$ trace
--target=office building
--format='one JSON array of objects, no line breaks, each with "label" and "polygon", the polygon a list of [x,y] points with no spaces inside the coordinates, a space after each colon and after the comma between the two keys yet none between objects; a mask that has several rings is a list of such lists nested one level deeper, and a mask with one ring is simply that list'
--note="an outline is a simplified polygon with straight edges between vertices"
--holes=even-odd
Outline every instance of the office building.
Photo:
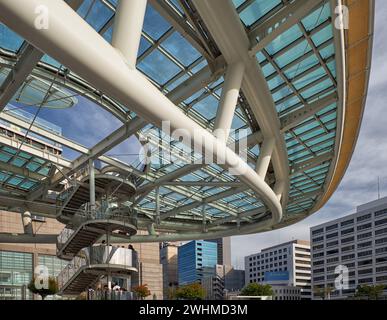
[{"label": "office building", "polygon": [[191,283],[198,282],[200,283],[203,278],[212,276],[214,273],[214,269],[217,263],[217,244],[214,242],[209,242],[200,240],[198,241],[192,241],[183,245],[178,248],[178,280],[179,286]]},{"label": "office building", "polygon": [[245,280],[246,284],[255,282],[262,283],[291,286],[300,288],[302,299],[311,299],[311,286],[310,245],[309,241],[301,240],[293,240],[288,242],[264,249],[259,253],[253,254],[245,257]]},{"label": "office building", "polygon": [[[311,228],[312,270],[312,285],[314,293],[314,298],[318,298],[322,295],[327,296],[329,292],[330,299],[340,299],[353,297],[359,285],[376,285],[380,284],[387,285],[387,197],[358,206],[355,213]],[[348,269],[348,288],[335,286],[335,280],[339,275],[340,265]]]},{"label": "office building", "polygon": [[205,241],[213,242],[217,243],[217,253],[218,259],[217,264],[222,265],[231,265],[231,238],[229,237],[223,237],[225,238],[220,238],[208,240]]},{"label": "office building", "polygon": [[233,292],[239,292],[244,286],[244,270],[235,270],[232,266],[220,265],[216,265],[211,271],[213,272],[201,280],[202,284],[206,292],[206,299],[213,300],[220,300],[225,299],[227,295]]}]

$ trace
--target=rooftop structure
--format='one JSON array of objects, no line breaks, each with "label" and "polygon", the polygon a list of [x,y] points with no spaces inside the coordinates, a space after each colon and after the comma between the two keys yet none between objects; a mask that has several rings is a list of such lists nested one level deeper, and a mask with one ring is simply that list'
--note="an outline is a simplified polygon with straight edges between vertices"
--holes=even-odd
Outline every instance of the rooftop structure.
[{"label": "rooftop structure", "polygon": [[[357,139],[367,92],[371,55],[374,9],[374,0],[349,1],[331,0],[287,1],[283,0],[254,1],[246,0],[140,0],[136,1],[110,0],[2,0],[0,6],[0,119],[20,130],[21,136],[0,135],[0,208],[7,210],[17,207],[37,215],[56,218],[67,225],[72,223],[75,213],[80,210],[89,214],[101,205],[101,197],[107,196],[109,205],[127,217],[141,233],[125,236],[131,242],[182,241],[196,239],[214,239],[239,234],[255,233],[283,227],[297,222],[321,208],[336,189],[348,166]],[[73,136],[71,121],[59,132],[43,125],[34,117],[44,110],[44,117],[55,125],[60,113],[68,109],[77,112],[86,104],[108,113],[121,125],[96,143],[80,141],[80,136]],[[108,153],[130,137],[136,137],[152,155],[149,161],[126,161]],[[32,136],[61,146],[63,152],[42,148],[27,140]],[[32,111],[33,118],[24,118],[8,111],[11,103]],[[98,185],[104,175],[114,176],[105,181],[102,187]],[[97,171],[92,164],[96,159],[103,165]],[[74,201],[77,192],[83,195],[81,201]],[[133,185],[129,193],[125,193],[124,185]],[[37,241],[32,237],[25,236],[21,241]],[[123,192],[117,195],[115,188],[119,186]],[[94,137],[97,132],[81,136]]]}]

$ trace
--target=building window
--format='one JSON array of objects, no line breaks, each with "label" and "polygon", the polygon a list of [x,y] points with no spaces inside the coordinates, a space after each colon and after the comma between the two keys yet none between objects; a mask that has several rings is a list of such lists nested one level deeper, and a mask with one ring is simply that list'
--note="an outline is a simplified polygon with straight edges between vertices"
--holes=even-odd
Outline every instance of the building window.
[{"label": "building window", "polygon": [[371,237],[372,237],[372,232],[368,232],[363,234],[357,235],[357,239],[359,240],[361,239],[365,239]]},{"label": "building window", "polygon": [[341,224],[341,228],[342,227],[346,226],[351,225],[355,222],[354,221],[353,219],[349,220],[348,220],[341,222],[340,226]]},{"label": "building window", "polygon": [[367,220],[371,218],[371,214],[367,214],[365,215],[364,215],[357,217],[357,222]]},{"label": "building window", "polygon": [[333,224],[335,225],[328,226],[324,229],[326,229],[326,232],[334,230],[338,228],[338,225],[337,224]]},{"label": "building window", "polygon": [[368,241],[368,242],[359,243],[358,246],[358,248],[366,248],[372,246],[372,241]]},{"label": "building window", "polygon": [[[30,253],[15,252],[7,251],[0,251],[0,286],[2,289],[0,292],[0,300],[5,299],[9,300],[11,299],[15,299],[19,300],[22,299],[22,286],[27,285],[30,281],[32,277],[33,267],[33,255]],[[27,297],[25,298],[30,299],[32,296],[28,290],[26,290]]]},{"label": "building window", "polygon": [[387,223],[387,218],[383,219],[375,221],[375,226],[378,226],[383,225]]},{"label": "building window", "polygon": [[350,229],[341,230],[341,235],[346,235],[354,232],[354,228],[348,228]]},{"label": "building window", "polygon": [[375,217],[380,217],[386,215],[387,215],[387,209],[382,209],[384,210],[376,211],[375,213]]}]

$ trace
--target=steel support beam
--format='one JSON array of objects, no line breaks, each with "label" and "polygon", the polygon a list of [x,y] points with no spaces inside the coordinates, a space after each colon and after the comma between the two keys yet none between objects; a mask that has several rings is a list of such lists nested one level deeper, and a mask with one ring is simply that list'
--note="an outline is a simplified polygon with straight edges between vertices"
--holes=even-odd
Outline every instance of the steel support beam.
[{"label": "steel support beam", "polygon": [[268,170],[272,155],[275,145],[275,139],[273,138],[269,138],[264,140],[259,154],[258,159],[256,166],[256,172],[263,178],[265,178]]},{"label": "steel support beam", "polygon": [[95,174],[94,163],[93,159],[89,159],[89,187],[90,205],[90,209],[93,214],[96,208],[95,186]]},{"label": "steel support beam", "polygon": [[59,155],[55,155],[44,150],[39,149],[34,147],[27,144],[24,144],[21,146],[21,142],[17,140],[11,139],[11,138],[0,135],[0,144],[3,144],[9,146],[13,148],[18,149],[22,147],[22,150],[32,155],[53,163],[62,167],[66,168],[70,168],[71,166],[71,162],[64,159]]},{"label": "steel support beam", "polygon": [[245,67],[243,63],[239,62],[237,62],[228,65],[220,99],[219,106],[217,112],[214,125],[214,135],[219,139],[227,142],[229,135],[234,115],[243,78],[244,70]]},{"label": "steel support beam", "polygon": [[172,216],[194,209],[200,206],[204,203],[208,204],[226,197],[245,191],[248,188],[244,187],[241,187],[236,189],[232,188],[219,193],[208,197],[201,200],[203,201],[196,201],[191,203],[187,205],[182,206],[176,209],[173,209],[169,211],[162,214],[161,216],[161,220],[165,219]]},{"label": "steel support beam", "polygon": [[[0,112],[1,112],[17,92],[22,85],[44,55],[42,52],[30,44],[25,42],[21,50],[20,56],[14,67],[7,76],[3,82],[0,88]],[[68,4],[75,10],[82,4],[83,0],[68,0]]]},{"label": "steel support beam", "polygon": [[[295,127],[307,119],[331,104],[337,101],[337,95],[335,92],[330,94],[325,97],[315,101],[300,108],[280,118],[281,128],[281,132],[283,133]],[[247,137],[247,146],[250,148],[259,143],[263,142],[263,136],[260,131],[256,131]]]},{"label": "steel support beam", "polygon": [[35,244],[55,244],[57,240],[58,235],[46,234],[32,235],[28,234],[0,233],[0,243],[19,243],[24,244],[28,243]]},{"label": "steel support beam", "polygon": [[[122,142],[126,139],[134,134],[141,129],[145,125],[145,121],[140,118],[135,118],[130,121],[112,133],[106,138],[99,142],[86,153],[80,156],[72,162],[71,169],[64,172],[68,175],[75,172],[91,159],[95,159],[101,156],[109,150]],[[64,178],[62,173],[58,172],[51,181],[53,185],[59,182]]]},{"label": "steel support beam", "polygon": [[190,97],[197,92],[210,84],[218,79],[224,72],[224,62],[223,58],[219,58],[215,60],[216,67],[214,73],[209,66],[206,66],[176,87],[176,88],[169,92],[166,96],[172,101],[176,104],[178,104]]},{"label": "steel support beam", "polygon": [[[30,127],[30,132],[37,134],[46,138],[54,142],[58,143],[84,155],[89,155],[89,149],[82,145],[69,139],[46,130],[35,125],[30,126],[30,123],[20,119],[8,113],[0,113],[0,118],[17,126],[24,129],[29,129]],[[145,173],[142,172],[118,160],[105,156],[99,156],[98,158],[102,161],[106,163],[117,167],[126,172],[130,172],[140,177],[145,177]],[[71,168],[71,163],[66,160],[65,165],[66,168]],[[7,145],[13,146],[10,142],[6,143]],[[54,161],[55,164],[60,164]],[[23,148],[26,146],[24,144]]]},{"label": "steel support beam", "polygon": [[231,0],[213,0],[211,1],[199,0],[194,1],[195,6],[223,55],[227,63],[231,64],[236,61],[240,61],[244,63],[245,67],[244,79],[242,85],[243,92],[259,124],[264,138],[275,138],[276,142],[272,157],[273,168],[277,179],[285,182],[284,199],[283,203],[285,204],[287,199],[287,192],[289,184],[288,172],[289,168],[287,154],[284,139],[280,132],[279,121],[272,97],[269,90],[267,83],[255,57],[250,56],[248,51],[250,47],[250,42],[239,17],[236,12]]},{"label": "steel support beam", "polygon": [[323,193],[321,189],[318,189],[318,190],[305,193],[302,194],[302,195],[291,197],[289,200],[292,204],[297,203],[298,203],[304,200],[314,198],[312,197],[318,196]]},{"label": "steel support beam", "polygon": [[36,172],[31,171],[24,167],[18,167],[9,163],[1,162],[0,163],[0,170],[2,170],[14,173],[15,174],[24,176],[24,177],[40,181],[46,178],[46,176],[38,173]]},{"label": "steel support beam", "polygon": [[290,175],[293,176],[297,175],[297,174],[311,169],[322,164],[327,161],[331,161],[333,159],[334,155],[332,152],[328,152],[323,154],[316,157],[312,157],[312,158],[302,162],[295,164],[291,169]]},{"label": "steel support beam", "polygon": [[251,47],[250,54],[253,56],[264,48],[275,39],[298,22],[304,17],[317,8],[327,0],[310,0],[306,1],[295,1],[287,5],[282,9],[271,17],[262,23],[257,25],[257,27],[251,30],[248,35],[251,43]]},{"label": "steel support beam", "polygon": [[17,92],[21,86],[43,56],[44,54],[40,51],[29,44],[25,43],[22,49],[19,60],[16,63],[13,69],[11,70],[2,84],[0,88],[0,112],[1,112]]},{"label": "steel support beam", "polygon": [[149,0],[149,2],[165,19],[171,23],[176,30],[192,44],[194,48],[198,50],[210,63],[211,66],[214,58],[210,52],[205,48],[202,42],[196,33],[192,28],[184,19],[180,13],[172,8],[166,1],[162,0]]},{"label": "steel support beam", "polygon": [[337,102],[337,96],[336,92],[335,92],[328,95],[309,104],[307,104],[300,108],[280,118],[281,124],[281,132],[285,132],[293,128],[315,114],[320,111],[324,108],[336,102]]},{"label": "steel support beam", "polygon": [[168,186],[182,186],[193,187],[197,186],[202,187],[226,187],[235,188],[243,186],[243,184],[239,182],[221,182],[215,181],[217,182],[207,181],[168,181],[170,182],[165,182],[161,185]]}]

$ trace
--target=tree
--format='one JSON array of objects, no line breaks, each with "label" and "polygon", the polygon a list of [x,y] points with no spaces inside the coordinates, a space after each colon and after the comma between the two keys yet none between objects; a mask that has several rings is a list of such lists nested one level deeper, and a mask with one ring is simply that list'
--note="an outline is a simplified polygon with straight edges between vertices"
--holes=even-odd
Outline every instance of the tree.
[{"label": "tree", "polygon": [[384,285],[368,286],[370,285],[361,285],[357,287],[357,291],[356,292],[355,297],[362,297],[373,300],[378,300],[382,294],[384,289],[387,287]]},{"label": "tree", "polygon": [[204,288],[198,283],[193,283],[183,286],[179,287],[176,291],[176,298],[179,299],[197,300],[201,300],[204,299],[206,294]]},{"label": "tree", "polygon": [[35,281],[35,277],[33,277],[28,286],[28,289],[34,294],[39,294],[42,298],[43,301],[48,295],[52,295],[56,294],[59,290],[57,281],[55,277],[49,277],[48,280],[48,288],[36,288]]},{"label": "tree", "polygon": [[147,284],[145,284],[137,286],[132,289],[140,298],[142,300],[151,295],[151,293],[149,289]]},{"label": "tree", "polygon": [[319,297],[323,299],[324,297],[323,291],[320,287],[316,286],[315,286],[313,290],[314,290],[314,296]]},{"label": "tree", "polygon": [[254,283],[250,283],[242,289],[241,294],[243,296],[273,296],[273,294],[274,294],[271,286],[267,284],[263,285],[264,284]]}]

